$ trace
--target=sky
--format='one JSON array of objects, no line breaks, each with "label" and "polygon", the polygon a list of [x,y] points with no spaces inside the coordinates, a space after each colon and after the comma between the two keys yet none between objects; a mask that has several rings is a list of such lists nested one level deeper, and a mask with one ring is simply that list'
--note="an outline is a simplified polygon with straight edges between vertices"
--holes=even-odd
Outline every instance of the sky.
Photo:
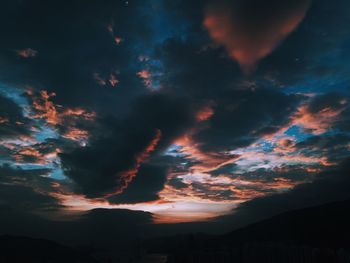
[{"label": "sky", "polygon": [[327,1],[323,0],[192,0],[139,0],[73,1],[5,0],[0,3],[0,142],[0,233],[23,234],[64,239],[63,233],[70,233],[76,240],[103,239],[101,233],[85,230],[100,225],[110,236],[128,233],[180,233],[188,231],[210,231],[214,233],[234,228],[285,211],[349,198],[350,144],[350,3],[346,0]]}]

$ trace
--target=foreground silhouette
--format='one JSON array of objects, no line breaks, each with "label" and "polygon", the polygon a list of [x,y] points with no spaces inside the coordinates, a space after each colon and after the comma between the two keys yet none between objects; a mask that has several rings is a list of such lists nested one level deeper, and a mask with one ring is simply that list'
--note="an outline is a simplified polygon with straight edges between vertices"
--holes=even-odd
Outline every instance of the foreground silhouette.
[{"label": "foreground silhouette", "polygon": [[18,263],[22,262],[49,263],[61,263],[65,262],[70,263],[93,263],[98,262],[90,256],[84,253],[69,247],[61,245],[52,241],[41,239],[37,239],[25,237],[1,236],[0,239],[0,263]]},{"label": "foreground silhouette", "polygon": [[225,235],[205,240],[191,236],[188,239],[186,248],[179,249],[176,251],[173,250],[168,262],[197,263],[223,263],[228,262],[241,263],[309,263],[350,263],[350,200],[333,203],[320,206],[287,212],[263,221],[248,226]]}]

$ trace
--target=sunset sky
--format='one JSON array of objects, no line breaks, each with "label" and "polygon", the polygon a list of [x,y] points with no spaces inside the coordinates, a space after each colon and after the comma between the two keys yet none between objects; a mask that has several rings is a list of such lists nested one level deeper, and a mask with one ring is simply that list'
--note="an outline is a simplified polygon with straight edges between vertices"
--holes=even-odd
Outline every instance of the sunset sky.
[{"label": "sunset sky", "polygon": [[[252,220],[267,211],[276,212],[350,197],[345,188],[350,185],[348,177],[350,150],[350,2],[346,0],[264,0],[139,0],[73,1],[6,0],[0,2],[0,213],[18,223],[35,217],[46,222],[75,222],[98,211],[110,211],[151,216],[149,224],[159,225],[181,223],[217,222],[238,219],[245,209],[253,212],[243,220]],[[27,232],[14,224],[11,229],[16,233]],[[129,220],[129,215],[115,219],[115,223]]]}]

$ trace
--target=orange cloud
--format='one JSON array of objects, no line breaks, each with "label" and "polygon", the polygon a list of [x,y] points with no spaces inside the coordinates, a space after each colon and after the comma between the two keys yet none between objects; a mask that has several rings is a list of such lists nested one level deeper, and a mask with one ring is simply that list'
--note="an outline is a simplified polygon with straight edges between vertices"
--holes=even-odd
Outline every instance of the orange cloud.
[{"label": "orange cloud", "polygon": [[46,150],[43,145],[27,146],[19,145],[21,146],[13,145],[8,145],[4,146],[10,149],[11,149],[15,152],[12,156],[15,160],[16,162],[21,163],[23,162],[28,163],[42,164],[46,164],[50,163],[52,159],[57,157],[57,155],[60,151],[60,149],[56,148],[49,151],[44,151]]},{"label": "orange cloud", "polygon": [[107,26],[107,29],[109,33],[110,33],[113,38],[116,45],[119,45],[125,40],[119,36],[116,36],[114,27],[114,23],[112,20],[112,23]]},{"label": "orange cloud", "polygon": [[60,124],[62,125],[65,119],[70,118],[80,118],[88,121],[92,121],[96,118],[96,113],[87,111],[82,108],[68,108],[64,109],[62,106],[54,104],[53,100],[51,99],[57,95],[54,92],[50,93],[45,90],[40,91],[39,96],[35,95],[31,90],[27,90],[27,95],[31,96],[33,102],[32,103],[33,109],[35,110],[35,114],[31,117],[41,119],[45,119],[48,124],[56,125]]},{"label": "orange cloud", "polygon": [[179,151],[184,154],[190,159],[198,161],[199,163],[191,167],[191,172],[196,173],[205,173],[219,168],[225,165],[233,162],[238,159],[238,156],[236,155],[222,153],[210,152],[204,152],[199,149],[199,145],[194,142],[191,138],[191,136],[186,136],[186,135],[179,139],[174,143],[182,147]]},{"label": "orange cloud", "polygon": [[82,118],[86,120],[87,120],[91,121],[95,119],[96,115],[96,113],[94,112],[89,112],[81,108],[69,108],[65,110],[60,114],[63,118],[63,116],[70,116]]},{"label": "orange cloud", "polygon": [[290,137],[286,138],[282,138],[277,140],[275,144],[275,148],[273,150],[274,152],[279,153],[285,153],[283,154],[293,153],[295,150],[295,142],[293,137]]},{"label": "orange cloud", "polygon": [[339,116],[345,109],[347,105],[343,105],[343,107],[339,108],[325,107],[318,112],[311,112],[307,105],[302,105],[304,106],[299,107],[298,111],[295,115],[293,119],[293,124],[299,125],[305,129],[310,131],[314,134],[318,135],[323,133],[327,131],[328,129],[332,127],[333,123],[337,121]]},{"label": "orange cloud", "polygon": [[96,118],[96,112],[88,111],[82,108],[66,108],[66,109],[59,105],[56,105],[51,99],[57,95],[54,93],[49,93],[43,89],[38,95],[31,90],[27,90],[27,95],[31,97],[32,101],[32,105],[34,112],[32,118],[45,120],[49,124],[53,126],[59,127],[64,127],[64,133],[61,135],[65,138],[82,143],[83,145],[87,142],[89,135],[88,131],[76,127],[78,122],[82,120],[91,122]]},{"label": "orange cloud", "polygon": [[25,158],[31,157],[32,159],[33,157],[33,162],[37,164],[46,164],[47,162],[41,153],[36,149],[30,146],[26,147],[24,147],[17,152],[17,153],[13,155],[13,157],[16,161],[17,162],[23,162]]},{"label": "orange cloud", "polygon": [[185,201],[170,202],[163,200],[159,200],[150,202],[146,202],[134,204],[111,204],[104,199],[88,199],[82,195],[78,195],[67,192],[63,192],[61,187],[58,183],[57,187],[59,191],[50,193],[50,195],[58,199],[63,206],[70,212],[82,212],[97,208],[114,209],[126,209],[140,211],[140,210],[152,213],[154,223],[179,223],[188,222],[205,221],[224,214],[230,213],[237,203],[231,202],[196,201],[189,200]]},{"label": "orange cloud", "polygon": [[109,82],[112,87],[114,87],[118,85],[119,84],[119,80],[118,80],[116,75],[112,73],[110,75]]},{"label": "orange cloud", "polygon": [[280,3],[275,1],[240,1],[234,0],[230,1],[220,0],[206,7],[204,25],[213,40],[219,44],[225,46],[230,56],[238,62],[245,73],[248,73],[253,70],[257,62],[271,53],[275,47],[283,41],[289,34],[295,30],[304,17],[311,1],[311,0],[280,1]]},{"label": "orange cloud", "polygon": [[69,130],[69,131],[62,135],[63,137],[71,140],[80,142],[82,141],[86,141],[88,139],[89,133],[87,131],[76,128],[73,128]]},{"label": "orange cloud", "polygon": [[137,77],[138,75],[142,80],[143,78],[143,81],[145,85],[145,86],[150,87],[152,84],[152,76],[150,71],[145,69],[146,70],[142,70],[137,73]]},{"label": "orange cloud", "polygon": [[207,106],[203,108],[198,112],[197,111],[196,117],[197,121],[205,121],[211,118],[214,114],[214,110],[209,106]]},{"label": "orange cloud", "polygon": [[116,87],[119,83],[120,82],[117,77],[117,73],[112,73],[114,72],[110,73],[109,77],[105,78],[103,78],[99,73],[95,73],[94,72],[93,77],[99,86],[103,87],[107,85],[109,83],[112,87]]},{"label": "orange cloud", "polygon": [[47,120],[47,123],[55,125],[59,123],[59,119],[58,114],[54,103],[49,99],[56,96],[56,94],[54,93],[48,93],[47,91],[43,90],[41,91],[40,92],[40,97],[38,98],[34,98],[33,102],[33,106],[34,108],[37,112],[38,113],[32,117],[35,118],[43,118]]}]

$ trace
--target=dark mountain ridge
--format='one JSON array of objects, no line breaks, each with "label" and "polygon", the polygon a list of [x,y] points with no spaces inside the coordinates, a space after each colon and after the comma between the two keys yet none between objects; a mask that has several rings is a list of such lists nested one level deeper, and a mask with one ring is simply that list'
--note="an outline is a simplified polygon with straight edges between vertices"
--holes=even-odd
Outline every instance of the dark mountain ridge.
[{"label": "dark mountain ridge", "polygon": [[314,207],[300,209],[287,212],[281,214],[234,231],[218,238],[214,239],[210,242],[223,244],[225,243],[236,244],[248,242],[284,242],[303,245],[334,247],[350,247],[350,199],[338,202],[330,203]]},{"label": "dark mountain ridge", "polygon": [[344,200],[319,206],[290,211],[247,226],[224,235],[204,239],[197,235],[188,236],[186,248],[182,247],[171,249],[173,252],[169,258],[169,262],[174,263],[193,263],[197,262],[206,263],[224,263],[228,262],[241,263],[282,263],[286,262],[301,263],[350,263],[350,200]]}]

